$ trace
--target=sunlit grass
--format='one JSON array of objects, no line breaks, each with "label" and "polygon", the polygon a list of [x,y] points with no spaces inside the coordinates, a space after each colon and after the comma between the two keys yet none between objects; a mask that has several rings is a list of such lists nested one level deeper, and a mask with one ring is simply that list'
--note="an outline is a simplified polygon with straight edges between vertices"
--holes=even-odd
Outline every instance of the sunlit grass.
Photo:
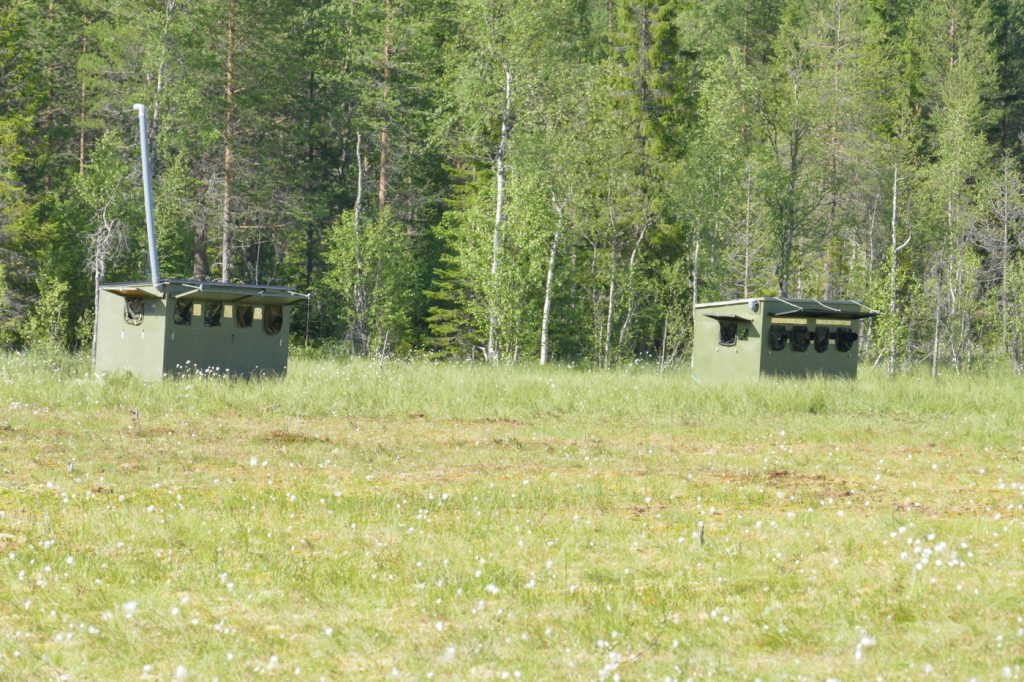
[{"label": "sunlit grass", "polygon": [[858,382],[818,380],[698,387],[683,369],[632,368],[606,372],[550,368],[293,360],[288,379],[249,382],[197,379],[146,383],[124,376],[95,381],[85,359],[0,356],[0,679],[249,678],[261,673],[305,679],[360,677],[496,679],[876,678],[1019,678],[1024,660],[1024,583],[1022,382],[1007,374],[890,378],[867,370]]}]

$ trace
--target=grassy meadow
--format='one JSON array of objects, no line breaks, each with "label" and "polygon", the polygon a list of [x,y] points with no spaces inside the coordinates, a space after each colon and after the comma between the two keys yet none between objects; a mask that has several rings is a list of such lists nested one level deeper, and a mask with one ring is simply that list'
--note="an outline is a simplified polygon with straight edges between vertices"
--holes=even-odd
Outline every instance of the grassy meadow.
[{"label": "grassy meadow", "polygon": [[1022,679],[1024,671],[1024,381],[1007,373],[889,378],[867,369],[859,381],[768,381],[746,386],[698,386],[685,370],[549,368],[294,359],[286,380],[186,379],[147,384],[126,376],[97,382],[84,359],[0,355],[0,680],[201,679],[522,679],[648,680],[721,679]]}]

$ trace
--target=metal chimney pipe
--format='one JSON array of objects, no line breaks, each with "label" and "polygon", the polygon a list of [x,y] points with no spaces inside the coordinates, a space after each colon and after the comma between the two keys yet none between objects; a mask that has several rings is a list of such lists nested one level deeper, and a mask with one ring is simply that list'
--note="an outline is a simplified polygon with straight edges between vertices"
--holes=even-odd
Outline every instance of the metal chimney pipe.
[{"label": "metal chimney pipe", "polygon": [[156,287],[161,287],[158,259],[151,182],[151,174],[147,135],[147,114],[145,105],[138,103],[132,107],[139,113],[140,136],[145,204],[147,228],[149,261],[152,284]]}]

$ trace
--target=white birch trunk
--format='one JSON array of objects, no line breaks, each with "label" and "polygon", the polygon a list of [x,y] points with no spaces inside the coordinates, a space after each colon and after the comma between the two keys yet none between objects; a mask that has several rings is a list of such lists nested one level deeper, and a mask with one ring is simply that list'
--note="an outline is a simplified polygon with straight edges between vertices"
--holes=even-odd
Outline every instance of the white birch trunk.
[{"label": "white birch trunk", "polygon": [[565,203],[560,204],[552,197],[558,219],[558,223],[552,241],[546,278],[542,318],[540,349],[540,365],[547,364],[549,353],[549,336],[550,316],[553,294],[554,278],[558,246],[562,231]]},{"label": "white birch trunk", "polygon": [[366,353],[369,349],[366,326],[364,321],[365,309],[365,289],[363,281],[362,246],[363,235],[361,221],[361,209],[363,189],[363,177],[364,171],[361,150],[361,133],[357,133],[356,155],[357,163],[357,190],[354,208],[354,250],[355,280],[353,284],[353,308],[354,316],[352,334],[353,351],[360,355]]},{"label": "white birch trunk", "polygon": [[750,292],[751,266],[751,232],[752,228],[751,221],[751,196],[752,192],[751,185],[751,167],[749,161],[746,165],[745,176],[746,201],[744,225],[744,253],[743,276],[743,298],[749,298]]},{"label": "white birch trunk", "polygon": [[225,84],[226,105],[224,135],[223,203],[222,210],[223,228],[222,265],[221,282],[228,282],[230,275],[231,236],[231,170],[233,155],[232,145],[233,141],[233,119],[234,73],[233,64],[235,44],[234,1],[228,0],[228,11]]},{"label": "white birch trunk", "polygon": [[646,233],[648,226],[648,219],[645,214],[644,223],[632,250],[628,263],[628,284],[629,304],[625,319],[619,333],[618,344],[619,348],[623,345],[628,328],[631,322],[632,315],[635,305],[634,293],[635,271],[635,264],[639,249]]},{"label": "white birch trunk", "polygon": [[506,175],[505,160],[509,144],[512,122],[511,117],[512,73],[508,64],[503,64],[505,79],[505,102],[503,111],[501,133],[496,161],[496,207],[494,228],[492,238],[491,282],[492,286],[487,353],[488,359],[496,362],[499,358],[497,346],[497,303],[495,299],[497,294],[497,277],[499,265],[499,255],[501,232],[504,220],[504,196]]},{"label": "white birch trunk", "polygon": [[609,287],[607,313],[604,344],[604,367],[608,367],[610,362],[610,349],[614,309],[615,287],[615,276],[613,271],[611,281]]}]

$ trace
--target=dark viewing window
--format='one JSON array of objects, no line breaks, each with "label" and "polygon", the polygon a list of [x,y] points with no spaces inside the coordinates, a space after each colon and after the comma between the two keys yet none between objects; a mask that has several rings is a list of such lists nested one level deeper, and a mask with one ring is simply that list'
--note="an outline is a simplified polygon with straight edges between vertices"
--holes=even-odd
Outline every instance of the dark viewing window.
[{"label": "dark viewing window", "polygon": [[787,330],[782,325],[772,325],[769,329],[769,346],[772,351],[781,351],[785,346],[788,336]]},{"label": "dark viewing window", "polygon": [[204,326],[211,327],[221,326],[221,324],[223,313],[223,303],[219,302],[207,302],[204,307]]},{"label": "dark viewing window", "polygon": [[849,352],[858,338],[858,334],[850,329],[844,328],[839,328],[836,332],[836,349],[840,352]]},{"label": "dark viewing window", "polygon": [[276,335],[282,330],[284,317],[282,306],[277,306],[269,305],[264,307],[263,321],[264,331],[270,335]]},{"label": "dark viewing window", "polygon": [[254,310],[252,305],[239,305],[236,307],[235,326],[239,328],[248,328],[252,326],[254,315]]},{"label": "dark viewing window", "polygon": [[174,312],[174,324],[179,325],[191,325],[192,317],[192,302],[185,300],[187,301],[176,301]]},{"label": "dark viewing window", "polygon": [[814,335],[814,348],[816,352],[821,353],[826,352],[828,349],[830,337],[830,328],[818,326],[815,330]]},{"label": "dark viewing window", "polygon": [[719,320],[720,332],[719,345],[732,347],[736,345],[737,339],[738,323],[734,320]]},{"label": "dark viewing window", "polygon": [[125,297],[124,319],[127,324],[135,326],[142,324],[144,318],[145,306],[145,299],[140,297]]},{"label": "dark viewing window", "polygon": [[805,326],[794,326],[790,335],[791,345],[794,351],[801,352],[806,351],[809,345],[809,341],[808,328]]}]

